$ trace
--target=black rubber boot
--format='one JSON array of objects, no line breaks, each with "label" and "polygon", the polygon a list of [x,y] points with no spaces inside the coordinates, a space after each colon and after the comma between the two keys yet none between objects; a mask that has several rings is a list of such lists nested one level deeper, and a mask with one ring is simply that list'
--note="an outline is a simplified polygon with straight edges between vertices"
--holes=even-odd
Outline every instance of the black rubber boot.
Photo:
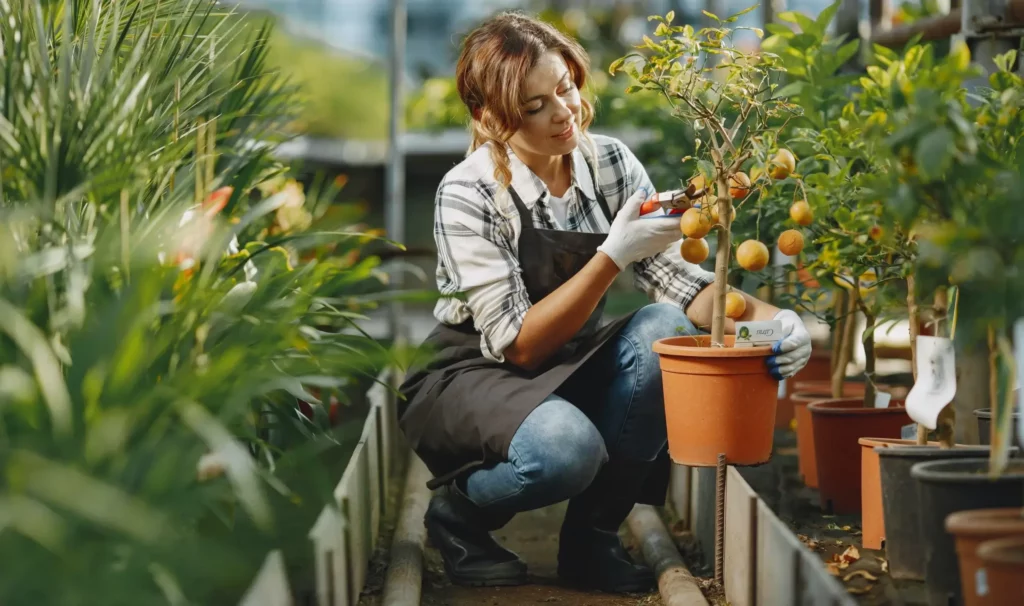
[{"label": "black rubber boot", "polygon": [[429,540],[440,552],[446,573],[452,583],[472,587],[521,585],[526,582],[526,565],[515,553],[503,548],[489,533],[507,524],[514,514],[499,512],[480,507],[473,503],[456,484],[452,483],[443,487],[432,497],[427,509],[424,520]]},{"label": "black rubber boot", "polygon": [[558,558],[558,575],[576,586],[614,593],[633,593],[650,591],[656,586],[652,569],[635,562],[621,544],[618,535],[619,528],[634,506],[641,487],[651,467],[651,463],[609,460],[586,490],[570,500],[561,530]]}]

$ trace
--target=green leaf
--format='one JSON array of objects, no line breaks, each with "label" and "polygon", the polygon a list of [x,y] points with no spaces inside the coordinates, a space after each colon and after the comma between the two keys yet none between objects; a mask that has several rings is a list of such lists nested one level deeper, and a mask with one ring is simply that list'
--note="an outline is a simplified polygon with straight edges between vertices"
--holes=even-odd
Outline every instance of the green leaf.
[{"label": "green leaf", "polygon": [[702,10],[703,15],[713,20],[718,23],[722,23],[722,20],[717,16],[710,12],[706,10]]},{"label": "green leaf", "polygon": [[726,21],[727,22],[731,23],[736,21],[742,16],[749,13],[757,8],[758,4],[754,4],[749,6],[741,11],[730,16]]},{"label": "green leaf", "polygon": [[829,26],[836,15],[840,7],[843,0],[836,0],[835,2],[824,9],[819,14],[816,20],[817,26],[823,31],[827,31]]},{"label": "green leaf", "polygon": [[795,34],[789,27],[776,23],[767,23],[764,27],[769,32],[782,38],[786,38],[787,39]]},{"label": "green leaf", "polygon": [[802,81],[795,81],[786,85],[774,93],[773,98],[777,99],[781,98],[783,99],[798,96],[809,83]]},{"label": "green leaf", "polygon": [[674,10],[671,10],[667,13],[665,18],[667,22],[671,23],[674,19],[675,18],[675,14]]},{"label": "green leaf", "polygon": [[609,75],[613,75],[621,68],[625,61],[625,57],[620,57],[612,62],[609,66],[608,71]]},{"label": "green leaf", "polygon": [[954,135],[948,127],[942,126],[932,130],[923,136],[918,143],[915,152],[915,159],[919,172],[928,177],[933,178],[939,177],[949,166],[953,157],[954,141]]}]

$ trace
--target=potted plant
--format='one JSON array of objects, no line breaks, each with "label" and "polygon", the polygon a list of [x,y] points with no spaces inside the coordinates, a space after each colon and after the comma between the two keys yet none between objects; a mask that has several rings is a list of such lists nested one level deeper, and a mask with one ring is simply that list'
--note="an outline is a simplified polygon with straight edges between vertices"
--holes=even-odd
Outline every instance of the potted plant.
[{"label": "potted plant", "polygon": [[[1023,252],[1015,210],[1022,180],[1015,145],[1021,132],[1019,78],[1010,71],[1014,53],[999,57],[989,85],[968,104],[962,85],[967,78],[977,74],[965,45],[957,44],[943,61],[934,60],[928,46],[910,50],[905,59],[921,63],[923,77],[902,83],[880,150],[892,159],[886,202],[895,224],[914,234],[917,246],[914,268],[918,292],[937,293],[940,304],[948,287],[956,287],[956,334],[966,347],[987,346],[989,353],[989,395],[997,420],[991,446],[976,447],[973,453],[960,448],[912,447],[880,449],[883,484],[904,485],[904,490],[885,491],[886,545],[893,573],[926,579],[931,604],[944,604],[951,599],[975,599],[979,541],[1015,527],[1013,510],[1019,523],[1024,497],[1024,465],[1010,458],[1009,428],[1014,402],[1014,363],[1007,328],[1020,314],[1021,278],[1010,268]],[[941,375],[918,377],[923,391],[943,383]],[[969,509],[1011,508],[1009,516]],[[946,447],[952,443],[947,429],[939,434]],[[939,459],[915,463],[922,455]],[[952,534],[957,534],[959,564]],[[907,469],[915,482],[907,483]]]},{"label": "potted plant", "polygon": [[[663,96],[674,118],[693,125],[698,135],[695,154],[683,160],[697,168],[690,182],[709,193],[682,216],[681,257],[696,264],[708,258],[710,247],[704,237],[714,232],[716,250],[713,315],[710,334],[669,338],[656,343],[654,349],[661,357],[670,453],[674,462],[695,466],[716,466],[721,454],[729,464],[753,464],[767,461],[771,452],[778,384],[765,370],[765,358],[771,354],[771,347],[733,348],[735,336],[726,334],[726,323],[742,316],[747,300],[728,283],[732,258],[747,271],[761,271],[769,262],[768,246],[756,239],[745,240],[733,251],[732,226],[738,212],[757,212],[749,207],[756,191],[788,178],[795,169],[789,153],[778,148],[777,134],[798,109],[776,94],[771,79],[781,66],[773,53],[747,51],[734,44],[729,25],[751,8],[725,19],[711,16],[714,25],[696,30],[690,25],[673,25],[674,14],[650,17],[659,24],[638,48],[647,54],[632,53],[613,62],[609,72],[625,71],[635,83],[626,92],[655,91]],[[755,186],[744,168],[749,164],[770,170],[771,183]]]}]

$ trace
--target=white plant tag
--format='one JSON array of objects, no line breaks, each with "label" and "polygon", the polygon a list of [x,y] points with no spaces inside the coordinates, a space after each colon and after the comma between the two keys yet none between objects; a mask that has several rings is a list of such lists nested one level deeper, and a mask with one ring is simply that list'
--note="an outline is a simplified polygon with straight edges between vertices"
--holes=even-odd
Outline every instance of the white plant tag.
[{"label": "white plant tag", "polygon": [[786,383],[786,379],[782,379],[779,383],[779,387],[777,393],[778,399],[785,399],[787,392]]},{"label": "white plant tag", "polygon": [[955,361],[955,354],[951,340],[944,338],[928,336],[917,336],[917,379],[906,399],[906,410],[911,419],[929,429],[935,430],[939,412],[952,400],[956,392]]},{"label": "white plant tag", "polygon": [[[1017,320],[1014,325],[1013,337],[1014,343],[1014,356],[1017,365],[1016,374],[1017,383],[1014,388],[1017,392],[1018,406],[1018,411],[1023,418],[1024,416],[1024,396],[1020,387],[1019,382],[1024,373],[1024,318]],[[1024,420],[1020,420],[1017,424],[1018,441],[1024,445]]]},{"label": "white plant tag", "polygon": [[775,320],[761,321],[739,322],[735,323],[735,347],[749,347],[771,345],[782,338],[782,325],[781,321]]},{"label": "white plant tag", "polygon": [[888,408],[891,400],[891,394],[886,392],[876,391],[875,397],[874,408]]}]

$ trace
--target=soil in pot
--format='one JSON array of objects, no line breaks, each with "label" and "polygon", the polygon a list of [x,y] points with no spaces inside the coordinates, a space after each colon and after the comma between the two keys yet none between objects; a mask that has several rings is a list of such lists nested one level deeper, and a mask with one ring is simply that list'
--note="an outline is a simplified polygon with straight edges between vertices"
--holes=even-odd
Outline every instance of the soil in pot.
[{"label": "soil in pot", "polygon": [[858,440],[862,437],[900,438],[902,426],[911,422],[901,402],[891,401],[889,408],[864,408],[862,398],[851,398],[822,401],[810,404],[808,408],[811,414],[815,456],[817,467],[819,495],[822,508],[835,514],[859,513],[861,505],[861,464]]},{"label": "soil in pot", "polygon": [[[919,518],[921,540],[918,544],[918,557],[924,555],[925,579],[928,589],[929,603],[933,606],[945,606],[951,601],[957,604],[961,603],[962,597],[958,562],[953,537],[945,531],[945,520],[952,513],[966,510],[1024,506],[1024,460],[1012,459],[1001,476],[994,479],[988,476],[988,458],[973,458],[920,462],[911,467],[911,476],[917,480],[919,500],[916,513]],[[889,541],[893,538],[892,530],[887,530]]]},{"label": "soil in pot", "polygon": [[[955,537],[964,606],[987,606],[991,604],[1014,603],[993,601],[987,582],[987,571],[978,572],[984,567],[978,553],[979,546],[987,541],[1012,536],[1024,537],[1024,509],[1018,507],[1008,508],[984,509],[955,512],[946,519],[945,526],[947,531]],[[1018,569],[1018,573],[1024,583],[1024,569]],[[1024,594],[1020,594],[1017,603],[1024,604]]]},{"label": "soil in pot", "polygon": [[[916,440],[868,437],[858,439],[861,450],[861,499],[862,543],[864,548],[881,550],[885,536],[883,504],[879,460],[879,455],[875,451],[875,447],[904,446],[916,445]],[[934,441],[928,444],[937,447],[939,443]]]},{"label": "soil in pot", "polygon": [[[991,420],[992,415],[990,408],[975,409],[973,413],[976,418],[979,432],[979,443],[987,445],[990,444]],[[1011,431],[1011,443],[1018,447],[1023,447],[1019,440],[1018,425],[1020,422],[1020,413],[1014,412],[1013,417],[1013,423]]]},{"label": "soil in pot", "polygon": [[960,446],[950,449],[928,446],[908,446],[904,447],[875,448],[879,457],[885,537],[884,543],[890,575],[898,579],[923,580],[925,575],[925,565],[923,557],[917,482],[911,478],[911,468],[917,463],[947,459],[988,457],[989,448],[984,446]]},{"label": "soil in pot", "polygon": [[669,337],[654,343],[653,350],[660,355],[670,456],[675,463],[691,466],[716,466],[719,453],[724,453],[729,464],[750,465],[766,462],[771,455],[779,382],[768,373],[765,359],[772,354],[771,347],[734,348],[734,335],[726,336],[725,347],[710,347],[710,335]]},{"label": "soil in pot", "polygon": [[978,547],[978,555],[984,566],[984,582],[987,587],[987,604],[998,605],[1015,605],[1024,604],[1024,536],[1014,536],[988,541]]}]

